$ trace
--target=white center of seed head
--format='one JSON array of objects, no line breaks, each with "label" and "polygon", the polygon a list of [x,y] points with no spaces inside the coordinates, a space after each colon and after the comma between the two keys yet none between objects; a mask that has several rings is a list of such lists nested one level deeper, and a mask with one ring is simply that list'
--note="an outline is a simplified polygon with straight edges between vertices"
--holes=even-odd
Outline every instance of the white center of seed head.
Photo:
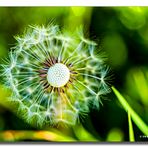
[{"label": "white center of seed head", "polygon": [[61,63],[57,63],[55,64],[48,69],[47,78],[49,84],[54,87],[61,87],[63,86],[69,81],[70,77],[70,72],[66,65],[65,65]]}]

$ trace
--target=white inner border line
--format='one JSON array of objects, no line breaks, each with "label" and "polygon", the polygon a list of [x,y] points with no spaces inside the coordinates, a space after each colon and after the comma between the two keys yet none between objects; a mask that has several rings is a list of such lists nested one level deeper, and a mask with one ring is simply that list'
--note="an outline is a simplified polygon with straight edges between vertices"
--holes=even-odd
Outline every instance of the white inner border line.
[{"label": "white inner border line", "polygon": [[148,6],[148,0],[0,0],[0,6]]}]

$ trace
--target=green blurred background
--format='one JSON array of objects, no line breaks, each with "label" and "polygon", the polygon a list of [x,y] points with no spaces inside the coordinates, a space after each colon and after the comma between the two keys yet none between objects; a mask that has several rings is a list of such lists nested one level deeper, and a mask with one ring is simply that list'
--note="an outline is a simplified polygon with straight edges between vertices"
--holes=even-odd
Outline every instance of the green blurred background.
[{"label": "green blurred background", "polygon": [[[99,47],[103,51],[105,51],[108,57],[108,63],[113,71],[114,77],[112,84],[126,98],[128,102],[144,121],[148,124],[148,7],[8,7],[10,8],[2,7],[0,9],[0,59],[8,57],[8,53],[11,47],[15,45],[15,40],[13,36],[23,33],[24,29],[29,25],[47,25],[53,22],[60,25],[60,27],[68,30],[75,31],[76,28],[83,25],[86,36],[98,43]],[[69,141],[73,140],[80,141],[129,141],[128,128],[128,118],[127,114],[113,93],[109,93],[103,101],[103,106],[100,106],[100,110],[91,110],[90,114],[84,119],[81,124],[76,125],[75,127],[69,128],[46,127],[45,129],[40,129],[29,125],[15,115],[9,108],[9,104],[5,104],[4,101],[9,94],[2,89],[2,85],[1,83],[0,92],[0,141],[58,141],[62,138],[63,141],[70,137]],[[143,134],[133,122],[133,127],[136,141],[147,141],[148,138],[142,138],[139,136]],[[53,131],[50,133],[35,133],[39,130]],[[50,139],[50,134],[57,134]],[[64,132],[64,136],[60,134]],[[1,59],[0,63],[2,63]]]}]

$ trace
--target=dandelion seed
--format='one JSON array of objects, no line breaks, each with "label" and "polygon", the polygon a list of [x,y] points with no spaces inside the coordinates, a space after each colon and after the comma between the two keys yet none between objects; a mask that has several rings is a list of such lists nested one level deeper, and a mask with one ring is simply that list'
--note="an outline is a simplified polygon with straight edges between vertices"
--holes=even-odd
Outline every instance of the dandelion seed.
[{"label": "dandelion seed", "polygon": [[19,106],[16,110],[21,111],[20,117],[21,115],[27,122],[42,126],[45,124],[53,124],[64,123],[70,125],[74,125],[79,119],[84,117],[89,111],[90,107],[99,107],[99,103],[101,103],[101,96],[111,91],[107,82],[109,68],[104,66],[104,56],[98,52],[96,46],[98,45],[94,42],[84,38],[82,31],[71,36],[64,32],[60,32],[58,26],[52,25],[47,26],[49,27],[30,26],[24,35],[20,37],[16,36],[17,44],[10,53],[9,60],[6,61],[6,64],[1,65],[3,69],[3,73],[5,85],[12,89],[13,93],[10,101],[18,102]]}]

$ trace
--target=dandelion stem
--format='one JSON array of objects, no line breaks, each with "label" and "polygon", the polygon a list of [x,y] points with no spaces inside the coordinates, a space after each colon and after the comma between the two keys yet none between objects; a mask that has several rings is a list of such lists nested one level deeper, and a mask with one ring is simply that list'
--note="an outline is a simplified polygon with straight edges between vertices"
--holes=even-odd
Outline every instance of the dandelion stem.
[{"label": "dandelion stem", "polygon": [[65,100],[66,98],[66,101],[71,108],[76,112],[77,112],[77,110],[71,103],[67,97],[67,95],[63,93],[60,94],[62,95]]},{"label": "dandelion stem", "polygon": [[47,111],[49,111],[49,106],[50,106],[49,102],[52,101],[53,89],[55,88],[52,88],[52,89],[49,96],[47,106]]}]

